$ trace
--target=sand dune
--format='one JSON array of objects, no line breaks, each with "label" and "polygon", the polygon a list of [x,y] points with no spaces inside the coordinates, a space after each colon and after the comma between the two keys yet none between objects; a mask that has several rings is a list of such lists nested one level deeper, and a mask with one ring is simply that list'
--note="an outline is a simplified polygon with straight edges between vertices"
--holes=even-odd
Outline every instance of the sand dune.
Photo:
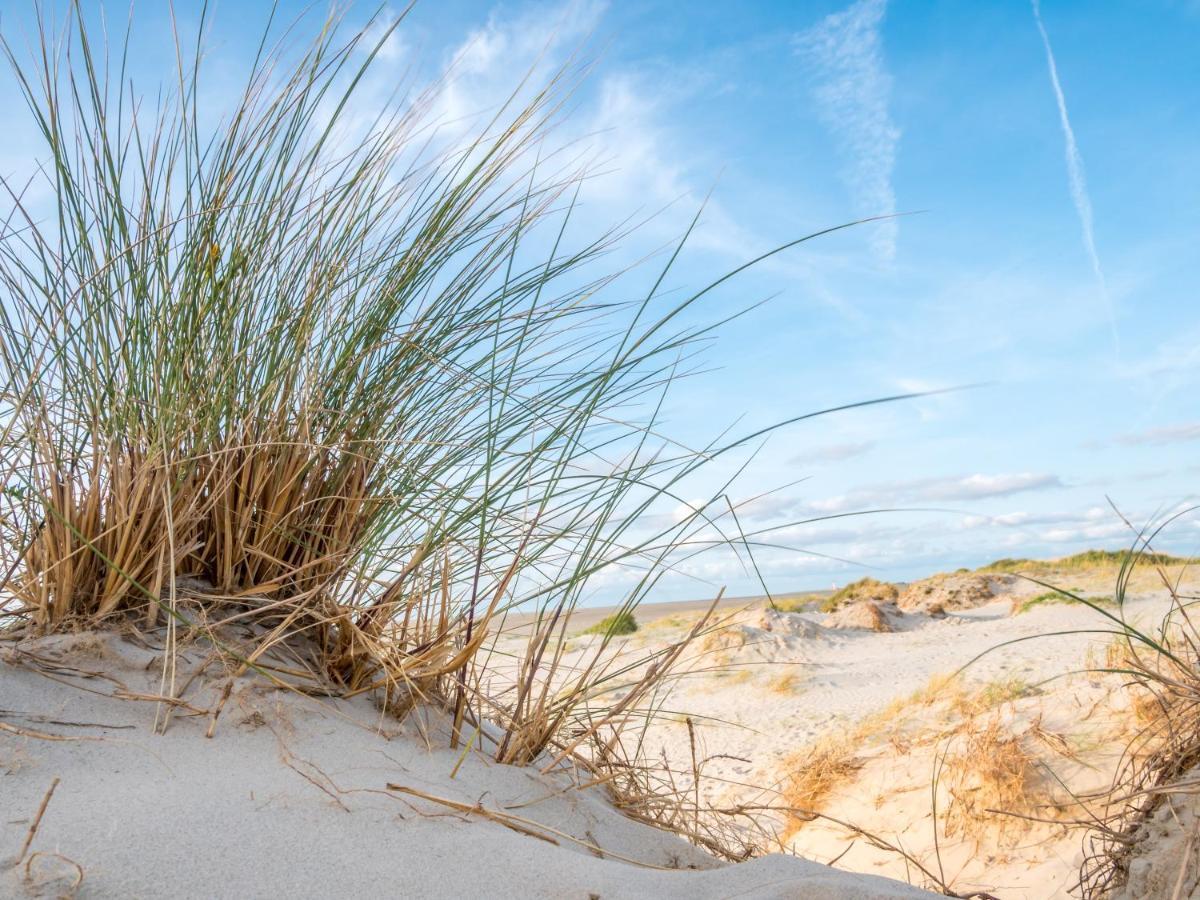
[{"label": "sand dune", "polygon": [[[633,822],[613,807],[602,788],[578,789],[579,773],[566,769],[550,774],[492,763],[478,753],[449,750],[445,718],[425,710],[398,726],[366,700],[317,700],[273,689],[259,680],[239,680],[210,740],[203,737],[212,719],[180,706],[164,735],[152,734],[156,704],[128,698],[158,692],[159,650],[106,634],[50,638],[8,647],[0,673],[0,795],[3,799],[0,845],[8,859],[0,883],[3,896],[156,897],[329,897],[333,896],[619,898],[669,897],[884,898],[923,895],[897,882],[845,873],[793,857],[774,855],[736,866],[718,862],[674,835]],[[58,781],[24,861],[11,866],[48,788]],[[222,684],[215,676],[201,676],[187,696],[202,706]],[[196,648],[183,654],[181,674],[199,665],[204,656]]]},{"label": "sand dune", "polygon": [[[786,805],[798,771],[811,758],[833,773],[815,808],[906,850],[910,857],[880,847],[841,824],[776,815],[775,823],[784,846],[809,858],[854,871],[880,873],[932,888],[938,879],[960,891],[986,890],[1008,897],[1066,897],[1078,878],[1085,832],[1069,822],[1089,815],[1058,782],[1080,793],[1106,788],[1134,725],[1130,697],[1120,678],[1081,672],[1103,665],[1112,635],[1086,633],[1108,625],[1096,612],[1079,604],[1036,601],[1046,590],[1028,580],[1002,575],[941,576],[903,591],[905,610],[892,604],[885,633],[816,611],[778,612],[755,600],[740,610],[723,610],[720,623],[699,640],[688,662],[692,675],[677,680],[662,702],[664,713],[645,731],[646,748],[666,761],[679,783],[691,784],[693,758],[701,761],[700,793],[710,805],[727,809],[741,805]],[[643,628],[614,642],[613,652],[633,658],[686,632],[699,613],[647,607],[638,612]],[[1152,621],[1168,608],[1168,595],[1151,577],[1135,583],[1123,613],[1129,618]],[[985,790],[998,778],[1008,778],[1021,819],[989,814]],[[1112,586],[1113,572],[1072,572],[1060,583],[1100,598]],[[1013,773],[980,772],[977,758],[1002,751],[1012,756]],[[594,636],[574,640],[567,664],[583,664],[600,639]],[[937,811],[932,807],[931,782],[941,774]],[[937,878],[926,877],[913,865],[923,863]]]},{"label": "sand dune", "polygon": [[[1087,810],[1074,796],[1106,787],[1139,713],[1119,679],[1094,673],[1113,647],[1096,612],[1076,604],[1034,602],[1036,589],[1018,579],[1002,579],[970,601],[907,602],[888,613],[891,631],[877,631],[812,610],[789,612],[754,601],[728,605],[688,651],[681,677],[668,680],[658,716],[638,730],[645,760],[660,759],[678,787],[708,808],[760,810],[744,840],[760,857],[737,865],[719,861],[676,835],[629,818],[587,771],[564,764],[549,772],[494,763],[492,732],[485,726],[468,749],[451,749],[446,714],[422,707],[399,723],[367,698],[317,698],[275,688],[260,677],[237,678],[218,718],[212,714],[229,679],[198,642],[182,649],[176,674],[179,702],[164,733],[155,733],[162,666],[161,635],[86,633],[7,643],[1,652],[0,783],[6,814],[0,825],[0,850],[8,856],[0,891],[7,896],[154,897],[355,895],[527,897],[850,898],[922,896],[937,886],[1017,898],[1066,897],[1078,878]],[[642,627],[603,651],[616,659],[638,660],[685,635],[702,613],[677,605],[639,609]],[[1162,847],[1140,846],[1130,882],[1162,893],[1157,861],[1187,852],[1181,831]],[[528,634],[515,628],[495,637],[488,692],[503,697],[507,656]],[[1167,596],[1147,582],[1130,595],[1123,614],[1151,621],[1167,608]],[[585,665],[603,641],[595,633],[569,639],[560,678]],[[612,705],[639,671],[635,663],[595,701]],[[1075,573],[1082,589],[1095,590],[1104,579]]]}]

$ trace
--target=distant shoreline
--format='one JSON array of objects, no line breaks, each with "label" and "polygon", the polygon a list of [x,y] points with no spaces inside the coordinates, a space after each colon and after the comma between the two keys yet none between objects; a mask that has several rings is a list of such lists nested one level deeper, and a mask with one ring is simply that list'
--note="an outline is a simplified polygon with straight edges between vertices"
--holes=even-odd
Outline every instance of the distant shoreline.
[{"label": "distant shoreline", "polygon": [[[636,608],[635,615],[641,625],[668,616],[704,612],[712,603],[712,598],[708,599],[643,603]],[[572,612],[569,631],[574,632],[590,627],[622,608],[616,604],[592,607],[579,607]],[[767,594],[723,598],[717,605],[717,610],[734,610],[767,603]],[[510,613],[505,621],[504,630],[510,631],[526,627],[536,620],[537,613]],[[833,590],[792,591],[776,593],[770,596],[779,599],[803,596],[817,598],[829,596],[835,591]]]}]

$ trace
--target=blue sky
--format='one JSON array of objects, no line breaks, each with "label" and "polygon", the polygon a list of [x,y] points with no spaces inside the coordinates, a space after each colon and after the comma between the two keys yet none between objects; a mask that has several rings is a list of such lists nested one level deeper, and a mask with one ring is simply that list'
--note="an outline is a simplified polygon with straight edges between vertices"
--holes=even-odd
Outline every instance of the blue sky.
[{"label": "blue sky", "polygon": [[[901,579],[1005,556],[1059,556],[1086,548],[1126,546],[1133,538],[1106,498],[1137,524],[1194,499],[1200,470],[1200,297],[1200,177],[1200,4],[1182,2],[1042,2],[1045,43],[1032,5],[1024,2],[765,2],[680,4],[666,1],[487,3],[419,2],[385,56],[378,91],[409,71],[435,72],[456,58],[460,64],[446,110],[487,110],[529,66],[551,69],[586,41],[600,54],[596,71],[579,95],[567,135],[591,141],[601,165],[584,201],[590,222],[662,210],[634,239],[631,255],[676,235],[711,190],[711,199],[676,280],[686,288],[799,235],[862,216],[914,213],[834,235],[785,253],[741,278],[707,313],[718,314],[770,295],[770,303],[726,328],[704,356],[708,371],[680,383],[667,410],[672,434],[698,442],[735,421],[745,431],[815,409],[909,391],[980,385],[967,390],[812,420],[775,433],[738,484],[736,501],[804,479],[740,508],[743,524],[758,528],[821,514],[899,507],[937,511],[881,513],[783,529],[779,541],[851,562],[790,551],[764,552],[759,564],[774,589],[824,587],[866,574]],[[264,19],[267,3],[217,3],[209,53],[233,71]],[[697,581],[754,593],[754,577],[730,554],[714,554],[663,587],[670,596],[694,596]],[[133,76],[147,90],[170,73],[169,46],[162,57],[140,56]],[[1196,552],[1200,532],[1188,518],[1170,530],[1160,548]],[[0,157],[6,175],[27,166],[31,146],[17,129]],[[17,114],[10,85],[0,81],[0,117]],[[147,5],[138,27],[161,30],[160,12]],[[196,14],[194,5],[178,0],[181,18]]]}]

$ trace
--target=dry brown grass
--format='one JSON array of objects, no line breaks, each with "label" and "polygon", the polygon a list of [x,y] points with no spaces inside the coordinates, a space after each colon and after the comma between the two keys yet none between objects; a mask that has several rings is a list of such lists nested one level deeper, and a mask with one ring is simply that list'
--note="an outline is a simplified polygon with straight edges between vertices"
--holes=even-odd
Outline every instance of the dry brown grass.
[{"label": "dry brown grass", "polygon": [[964,689],[961,675],[957,672],[935,673],[928,682],[908,697],[896,702],[906,705],[911,704],[929,705],[942,701],[947,701],[960,695]]},{"label": "dry brown grass", "polygon": [[1026,830],[1027,823],[1016,817],[1040,813],[1044,816],[1047,799],[1037,754],[1029,747],[1030,737],[1025,733],[1014,734],[999,716],[991,716],[981,725],[972,724],[964,728],[955,739],[955,747],[946,755],[939,779],[952,799],[942,819],[947,836],[961,835],[979,841],[986,837],[993,837],[1002,843]]},{"label": "dry brown grass", "polygon": [[943,702],[952,702],[961,693],[961,679],[954,673],[934,675],[926,685],[907,696],[898,698],[879,711],[862,719],[853,727],[821,737],[783,762],[783,770],[788,773],[781,790],[781,801],[789,808],[786,835],[793,834],[813,817],[805,814],[819,812],[832,790],[852,777],[864,765],[866,745],[873,740],[878,743],[887,742],[894,748],[912,748],[902,734],[915,711]]},{"label": "dry brown grass", "polygon": [[1087,898],[1106,897],[1120,890],[1128,879],[1130,863],[1140,851],[1153,853],[1154,828],[1146,829],[1165,802],[1195,803],[1200,793],[1194,776],[1200,764],[1200,646],[1190,607],[1196,599],[1179,593],[1177,581],[1159,572],[1172,595],[1173,607],[1159,632],[1150,635],[1130,624],[1107,645],[1105,656],[1106,669],[1119,673],[1129,692],[1129,714],[1125,731],[1127,744],[1109,790],[1098,798],[1102,805],[1089,836],[1080,877],[1080,893]]},{"label": "dry brown grass", "polygon": [[801,751],[785,760],[784,767],[790,773],[781,790],[781,799],[790,811],[790,829],[792,833],[809,820],[804,814],[819,812],[831,793],[864,765],[860,755],[864,729],[860,728],[850,732],[841,732],[820,738]]},{"label": "dry brown grass", "polygon": [[767,689],[772,692],[785,695],[794,693],[804,682],[803,673],[793,668],[774,675],[767,683]]},{"label": "dry brown grass", "polygon": [[[596,267],[626,231],[619,227],[569,246],[571,200],[588,180],[576,161],[550,165],[557,121],[587,65],[572,63],[540,85],[527,80],[502,108],[462,125],[462,145],[435,142],[426,115],[440,85],[406,85],[365,124],[346,121],[379,49],[403,20],[386,13],[352,28],[337,10],[293,23],[285,39],[270,18],[259,55],[219,116],[196,115],[187,98],[211,95],[200,35],[180,35],[175,80],[150,115],[139,115],[142,86],[117,101],[118,62],[142,48],[107,44],[75,5],[56,32],[42,17],[25,53],[0,38],[43,154],[48,215],[30,214],[10,190],[0,252],[0,637],[13,640],[94,629],[159,631],[163,640],[159,728],[180,705],[179,648],[202,641],[227,683],[207,715],[211,735],[240,675],[252,671],[275,686],[322,695],[371,696],[396,718],[429,703],[453,714],[452,745],[492,721],[503,731],[493,752],[503,763],[526,764],[611,756],[610,740],[648,708],[707,619],[628,667],[611,659],[607,635],[568,671],[563,664],[569,615],[599,573],[619,567],[645,574],[621,599],[628,616],[711,518],[705,509],[628,542],[635,512],[654,508],[682,479],[724,451],[685,452],[659,433],[658,412],[679,360],[701,333],[675,319],[719,283],[651,315],[604,295],[621,274]],[[506,610],[540,612],[507,691],[489,693],[493,634]]]},{"label": "dry brown grass", "polygon": [[1002,838],[1023,831],[1020,821],[1004,811],[1022,815],[1054,803],[1038,771],[1038,745],[1053,744],[1055,752],[1062,752],[1066,744],[1034,724],[1016,735],[995,710],[1031,694],[1027,685],[1018,679],[1001,679],[970,689],[956,672],[934,675],[926,685],[860,721],[853,727],[819,739],[783,763],[788,775],[781,792],[782,803],[791,808],[786,833],[789,837],[814,817],[804,813],[821,813],[833,791],[850,781],[874,754],[873,745],[903,757],[923,747],[949,746],[941,776],[941,787],[948,790],[952,802],[939,814],[948,835],[963,834],[979,839],[989,835]]},{"label": "dry brown grass", "polygon": [[948,698],[949,707],[958,716],[969,719],[992,710],[999,706],[1013,702],[1036,693],[1035,689],[1022,679],[1012,676],[999,678],[983,684],[973,690],[968,690],[961,687]]},{"label": "dry brown grass", "polygon": [[729,655],[746,646],[748,638],[744,630],[738,625],[715,628],[707,632],[698,643],[698,650],[704,654],[711,654],[715,659],[723,660],[727,659]]}]

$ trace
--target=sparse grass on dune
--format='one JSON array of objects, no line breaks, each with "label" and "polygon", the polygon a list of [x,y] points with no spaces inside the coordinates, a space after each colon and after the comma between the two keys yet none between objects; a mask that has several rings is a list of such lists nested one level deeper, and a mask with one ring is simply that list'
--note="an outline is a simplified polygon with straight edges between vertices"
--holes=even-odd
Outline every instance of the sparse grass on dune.
[{"label": "sparse grass on dune", "polygon": [[[1054,591],[1044,592],[1032,597],[1015,597],[1012,606],[1012,614],[1022,614],[1039,607],[1050,605],[1081,604],[1073,595],[1081,595],[1082,591],[1075,589],[1069,593],[1061,591]],[[1108,597],[1087,596],[1086,600],[1091,604],[1108,607],[1116,607],[1116,601]]]},{"label": "sparse grass on dune", "polygon": [[[1195,776],[1200,766],[1200,638],[1194,618],[1195,595],[1184,592],[1176,567],[1186,560],[1150,552],[1151,542],[1166,528],[1194,509],[1188,509],[1143,532],[1118,570],[1114,594],[1119,613],[1109,614],[1111,639],[1105,649],[1103,671],[1119,674],[1133,692],[1131,707],[1133,730],[1102,810],[1094,820],[1081,869],[1080,888],[1083,897],[1131,896],[1148,885],[1130,885],[1136,858],[1142,856],[1142,873],[1167,867],[1178,876],[1170,879],[1178,896],[1188,870],[1193,838],[1181,840],[1172,852],[1168,825],[1150,826],[1166,802],[1196,810],[1200,805]],[[1170,595],[1171,605],[1166,615],[1148,627],[1121,616],[1126,593],[1138,567],[1144,567]],[[1158,840],[1162,840],[1164,854],[1156,857]],[[1172,812],[1167,821],[1178,821],[1178,813]]]},{"label": "sparse grass on dune", "polygon": [[913,707],[931,707],[940,704],[957,719],[968,719],[1002,704],[1036,693],[1035,689],[1018,677],[1002,677],[976,686],[967,684],[960,672],[937,673],[923,686],[908,696],[897,698],[878,715],[885,721],[894,721]]},{"label": "sparse grass on dune", "polygon": [[[953,747],[942,788],[948,788],[955,803],[940,818],[949,835],[967,833],[978,837],[990,829],[1002,832],[1008,826],[987,809],[1008,810],[1002,804],[1011,802],[1017,815],[1029,812],[1029,800],[1046,801],[1045,793],[1032,790],[1034,756],[1024,752],[1027,741],[1002,734],[997,709],[1036,692],[1016,678],[1004,678],[969,688],[957,672],[934,675],[925,686],[896,700],[852,726],[820,737],[784,762],[785,779],[781,791],[781,801],[789,809],[787,834],[793,834],[822,811],[837,788],[853,779],[858,771],[880,752],[890,755],[910,753],[917,746],[931,746],[948,740]],[[997,751],[995,765],[987,769],[984,758],[989,750]]]},{"label": "sparse grass on dune", "polygon": [[767,689],[772,692],[787,695],[792,694],[802,686],[805,680],[803,673],[793,668],[772,675],[767,684]]},{"label": "sparse grass on dune", "polygon": [[1024,830],[1024,824],[1018,817],[1040,813],[1047,816],[1046,793],[1040,784],[1046,779],[1039,767],[1038,757],[1028,745],[1030,738],[1026,733],[1015,733],[1003,724],[1000,716],[990,716],[981,726],[971,725],[961,730],[943,761],[938,777],[952,799],[943,819],[947,836],[964,835],[977,840],[992,832],[1003,841],[1006,835]]},{"label": "sparse grass on dune", "polygon": [[976,696],[978,706],[983,709],[990,709],[998,705],[1016,700],[1037,693],[1036,689],[1019,677],[1005,677],[988,682],[981,688]]},{"label": "sparse grass on dune", "polygon": [[815,594],[796,594],[772,597],[772,607],[782,612],[794,613],[805,612],[818,609],[825,598]]},{"label": "sparse grass on dune", "polygon": [[822,612],[832,612],[847,603],[865,599],[888,601],[893,601],[899,596],[899,592],[895,585],[877,580],[869,577],[865,577],[845,586],[830,596],[822,600],[819,607]]}]

